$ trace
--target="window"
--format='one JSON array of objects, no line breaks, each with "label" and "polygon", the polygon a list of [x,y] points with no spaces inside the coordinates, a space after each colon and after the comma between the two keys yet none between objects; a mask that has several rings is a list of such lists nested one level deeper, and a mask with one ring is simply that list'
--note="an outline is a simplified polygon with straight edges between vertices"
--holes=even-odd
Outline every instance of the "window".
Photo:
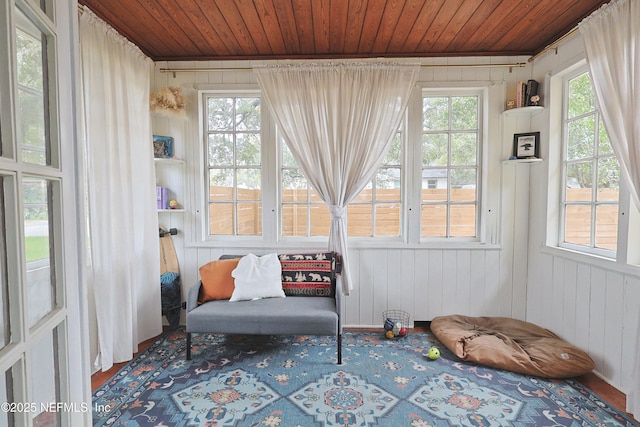
[{"label": "window", "polygon": [[613,257],[617,248],[618,228],[618,210],[620,178],[620,168],[611,146],[608,136],[596,107],[596,102],[589,74],[585,72],[577,76],[567,79],[565,86],[564,128],[562,214],[560,240],[562,246]]},{"label": "window", "polygon": [[44,94],[48,93],[47,54],[47,48],[48,38],[20,11],[16,9],[16,14],[20,27],[16,29],[17,90],[19,111],[18,115],[22,156],[24,161],[41,165],[50,165],[51,161],[48,119],[48,97]]},{"label": "window", "polygon": [[330,215],[325,203],[315,191],[311,188],[286,144],[280,138],[281,158],[280,156],[281,174],[280,198],[281,202],[281,236],[285,238],[290,237],[302,237],[329,236]]},{"label": "window", "polygon": [[402,132],[398,132],[381,165],[370,184],[355,198],[348,208],[348,230],[349,236],[362,237],[400,237],[402,220],[402,190],[403,184],[402,179],[403,137]]},{"label": "window", "polygon": [[262,234],[262,186],[261,133],[261,100],[259,96],[250,95],[246,96],[205,96],[207,168],[209,227],[209,235],[258,236]]},{"label": "window", "polygon": [[481,143],[480,116],[480,94],[445,95],[425,93],[423,97],[422,110],[421,163],[421,238],[445,238],[454,237],[473,238],[477,237],[478,208],[479,156]]},{"label": "window", "polygon": [[[421,240],[451,238],[466,242],[479,240],[479,216],[483,127],[484,88],[444,89],[424,89],[416,103],[410,103],[406,118],[373,178],[348,206],[348,236],[364,242],[376,240],[416,243]],[[329,236],[331,220],[328,207],[310,185],[268,114],[261,110],[260,92],[202,91],[204,184],[202,211],[206,213],[203,219],[203,238],[210,239],[259,238],[266,246],[286,241],[321,241]],[[420,218],[410,214],[407,203],[419,204]]]},{"label": "window", "polygon": [[[350,237],[401,237],[402,199],[402,177],[403,137],[402,132],[398,132],[374,178],[350,204],[347,211],[348,219],[348,233]],[[301,237],[329,236],[330,216],[327,206],[314,190],[310,188],[298,165],[285,143],[281,140],[281,188],[280,192],[281,204],[281,237],[303,236]]]}]

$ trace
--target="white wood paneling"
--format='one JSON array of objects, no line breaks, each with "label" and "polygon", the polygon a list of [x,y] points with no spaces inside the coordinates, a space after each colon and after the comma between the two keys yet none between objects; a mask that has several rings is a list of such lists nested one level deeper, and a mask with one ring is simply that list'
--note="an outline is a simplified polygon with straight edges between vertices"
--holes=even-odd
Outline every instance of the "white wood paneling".
[{"label": "white wood paneling", "polygon": [[[400,265],[400,274],[391,280],[397,280],[397,292],[394,296],[396,301],[399,302],[399,307],[400,309],[410,313],[415,313],[417,308],[415,304],[415,258],[413,250],[401,250],[399,251],[393,251],[397,254],[395,258],[396,262]],[[412,315],[410,326],[413,326],[415,319]]]},{"label": "white wood paneling", "polygon": [[[606,279],[606,290],[604,327],[605,333],[603,354],[604,366],[602,374],[613,382],[618,384],[622,383],[622,379],[625,374],[619,369],[622,365],[622,342],[623,316],[624,298],[623,275],[616,272],[608,271]],[[611,349],[620,349],[617,351],[611,351]]]},{"label": "white wood paneling", "polygon": [[[427,313],[432,318],[443,314],[443,303],[446,293],[443,284],[443,251],[439,250],[433,250],[423,253],[427,260],[427,262],[421,266],[427,265],[427,292],[425,297],[426,299],[428,309]],[[420,263],[415,267],[420,269]],[[416,286],[420,286],[420,283],[416,283]]]},{"label": "white wood paneling", "polygon": [[486,276],[487,269],[485,264],[487,259],[485,251],[469,251],[470,272],[469,279],[468,295],[469,303],[467,309],[468,316],[481,316],[485,308],[484,301],[484,288],[487,283]]},{"label": "white wood paneling", "polygon": [[460,307],[458,307],[459,313],[470,313],[470,309],[473,302],[471,298],[471,278],[473,274],[471,270],[471,251],[467,250],[457,250],[455,254],[455,267],[457,272],[456,279],[456,301],[459,301]]},{"label": "white wood paneling", "polygon": [[[622,346],[621,352],[624,356],[620,368],[620,373],[632,373],[635,369],[633,365],[635,361],[636,343],[640,336],[640,278],[628,276],[626,276],[624,285],[625,289],[624,296],[624,306]],[[621,390],[630,390],[632,386],[636,384],[638,380],[631,375],[623,375],[621,386]]]},{"label": "white wood paneling", "polygon": [[374,250],[365,250],[364,252],[370,253],[369,257],[371,262],[368,267],[372,273],[372,287],[373,305],[372,303],[369,311],[367,308],[368,316],[362,320],[373,325],[379,325],[381,316],[384,311],[390,308],[388,304],[395,304],[395,299],[390,301],[389,296],[397,293],[394,288],[396,284],[394,280],[389,282],[388,277],[396,274],[395,268],[387,263],[390,253],[386,251]]},{"label": "white wood paneling", "polygon": [[563,326],[562,333],[566,340],[571,342],[575,342],[576,322],[576,310],[575,297],[577,288],[577,284],[576,280],[577,276],[577,264],[572,261],[566,261],[564,265],[563,277],[564,281],[564,286],[560,300],[562,307],[561,311],[562,315],[562,322]]},{"label": "white wood paneling", "polygon": [[413,265],[412,265],[414,281],[412,283],[414,299],[413,304],[412,317],[414,320],[425,320],[416,318],[416,313],[424,312],[431,313],[433,318],[436,312],[435,308],[440,304],[442,294],[440,289],[433,286],[430,275],[432,271],[432,267],[430,264],[429,251],[413,251]]},{"label": "white wood paneling", "polygon": [[591,274],[591,288],[590,315],[593,321],[590,327],[589,345],[588,350],[590,354],[596,363],[597,370],[604,374],[605,350],[604,346],[606,331],[605,327],[606,309],[604,303],[606,300],[606,271],[593,268]]},{"label": "white wood paneling", "polygon": [[640,278],[634,275],[621,273],[612,268],[608,269],[593,265],[585,255],[584,263],[559,254],[544,254],[535,258],[540,260],[536,268],[540,274],[530,274],[531,283],[528,289],[528,320],[551,330],[562,338],[587,351],[596,364],[596,371],[610,383],[622,390],[629,386],[629,374],[632,364],[635,341],[638,339],[637,326],[639,311]]},{"label": "white wood paneling", "polygon": [[[363,290],[358,286],[351,291],[349,296],[345,298],[345,305],[346,303],[343,324],[348,325],[359,324],[360,320],[359,318],[360,308],[360,297]],[[359,283],[360,279],[359,270],[360,272],[360,262],[359,257],[352,253],[350,257],[351,278],[355,283]]]},{"label": "white wood paneling", "polygon": [[456,310],[458,306],[466,305],[467,297],[460,301],[457,296],[457,277],[459,273],[457,262],[457,251],[453,250],[442,250],[441,282],[435,284],[442,288],[442,302],[440,308],[440,314],[450,314],[464,312],[463,310]]},{"label": "white wood paneling", "polygon": [[591,320],[589,311],[590,289],[590,282],[591,278],[590,273],[590,269],[585,264],[579,264],[577,268],[576,285],[573,289],[575,293],[575,312],[576,316],[575,321],[576,328],[575,333],[575,338],[571,341],[580,348],[584,349],[588,349],[589,340],[590,326]]},{"label": "white wood paneling", "polygon": [[495,294],[499,293],[500,281],[500,260],[502,251],[487,251],[485,254],[485,261],[486,269],[485,267],[484,296],[484,311],[488,313],[499,313],[499,304],[498,300],[495,296]]}]

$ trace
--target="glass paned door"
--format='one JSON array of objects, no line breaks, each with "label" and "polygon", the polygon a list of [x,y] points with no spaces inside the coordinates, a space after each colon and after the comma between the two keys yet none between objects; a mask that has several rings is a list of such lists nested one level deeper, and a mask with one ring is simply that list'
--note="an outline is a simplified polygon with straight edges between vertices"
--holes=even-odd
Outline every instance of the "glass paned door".
[{"label": "glass paned door", "polygon": [[[77,81],[73,56],[77,49],[74,29],[77,19],[75,2],[44,0],[8,0],[0,3],[0,84],[0,388],[0,403],[14,403],[16,411],[0,411],[0,426],[24,427],[28,426],[59,427],[91,425],[90,364],[85,359],[88,349],[82,338],[82,324],[87,322],[81,311],[80,286],[82,274],[77,224],[81,224],[75,165],[76,106],[74,85]],[[59,160],[63,155],[65,159],[64,169]]]}]

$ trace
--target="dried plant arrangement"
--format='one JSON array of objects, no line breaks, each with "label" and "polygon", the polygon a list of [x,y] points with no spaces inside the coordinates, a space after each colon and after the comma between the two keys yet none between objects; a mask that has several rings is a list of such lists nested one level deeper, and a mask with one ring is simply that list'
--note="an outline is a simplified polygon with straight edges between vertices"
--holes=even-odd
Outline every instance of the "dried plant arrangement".
[{"label": "dried plant arrangement", "polygon": [[182,93],[182,89],[178,87],[166,87],[150,94],[150,108],[152,112],[171,117],[186,118],[186,108],[185,110],[186,103],[185,98]]}]

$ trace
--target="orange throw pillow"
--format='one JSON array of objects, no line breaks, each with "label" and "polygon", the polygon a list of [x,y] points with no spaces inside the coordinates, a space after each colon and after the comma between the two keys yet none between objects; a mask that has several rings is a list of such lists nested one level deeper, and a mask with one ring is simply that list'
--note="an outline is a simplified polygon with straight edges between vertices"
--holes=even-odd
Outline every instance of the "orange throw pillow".
[{"label": "orange throw pillow", "polygon": [[234,279],[231,274],[233,270],[237,267],[240,258],[234,259],[216,260],[203,265],[199,270],[202,283],[199,295],[198,302],[200,304],[212,300],[222,300],[229,299],[232,295],[235,288]]}]

